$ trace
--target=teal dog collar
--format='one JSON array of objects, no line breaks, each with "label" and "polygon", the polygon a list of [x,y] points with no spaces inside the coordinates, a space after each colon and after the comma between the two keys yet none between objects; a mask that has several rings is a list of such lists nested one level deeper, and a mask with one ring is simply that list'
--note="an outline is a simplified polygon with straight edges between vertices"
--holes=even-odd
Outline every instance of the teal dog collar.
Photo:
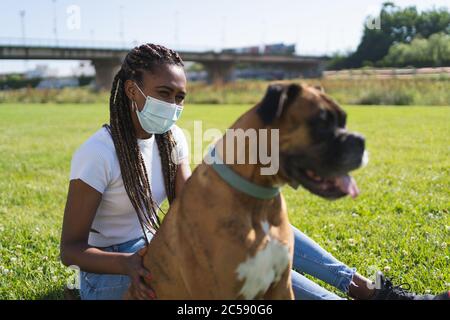
[{"label": "teal dog collar", "polygon": [[230,167],[223,163],[219,163],[215,160],[219,158],[215,154],[215,147],[210,154],[213,161],[211,165],[212,167],[222,179],[226,181],[229,185],[235,189],[255,198],[262,199],[270,199],[276,197],[280,192],[280,188],[276,187],[265,187],[261,186],[249,181],[233,171]]}]

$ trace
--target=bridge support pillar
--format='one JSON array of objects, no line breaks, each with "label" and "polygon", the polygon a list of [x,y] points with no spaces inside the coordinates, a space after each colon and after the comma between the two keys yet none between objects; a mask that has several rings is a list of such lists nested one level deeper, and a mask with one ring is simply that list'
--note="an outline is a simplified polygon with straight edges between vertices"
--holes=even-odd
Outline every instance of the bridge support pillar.
[{"label": "bridge support pillar", "polygon": [[117,59],[96,59],[91,61],[95,69],[96,74],[95,79],[96,85],[96,89],[111,90],[113,80],[115,75],[121,67],[121,60]]},{"label": "bridge support pillar", "polygon": [[234,63],[227,61],[213,61],[209,62],[204,62],[202,63],[204,67],[208,74],[208,82],[211,84],[222,84],[228,82],[232,80],[232,74],[234,67]]},{"label": "bridge support pillar", "polygon": [[304,68],[303,72],[302,72],[305,78],[321,78],[323,75],[323,71],[325,70],[326,64],[325,62],[319,62],[321,63],[317,63]]}]

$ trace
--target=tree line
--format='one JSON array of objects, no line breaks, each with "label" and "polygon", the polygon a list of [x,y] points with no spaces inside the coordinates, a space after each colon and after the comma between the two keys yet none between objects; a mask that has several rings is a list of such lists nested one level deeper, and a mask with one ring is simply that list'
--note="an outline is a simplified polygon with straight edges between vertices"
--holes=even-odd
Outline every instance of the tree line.
[{"label": "tree line", "polygon": [[[344,54],[335,54],[330,61],[329,69],[338,69],[368,67],[427,67],[450,66],[450,13],[447,8],[435,8],[425,11],[419,12],[415,6],[401,8],[390,2],[386,2],[382,6],[378,16],[379,24],[365,23],[362,39],[355,52]],[[369,20],[375,17],[368,17]]]}]

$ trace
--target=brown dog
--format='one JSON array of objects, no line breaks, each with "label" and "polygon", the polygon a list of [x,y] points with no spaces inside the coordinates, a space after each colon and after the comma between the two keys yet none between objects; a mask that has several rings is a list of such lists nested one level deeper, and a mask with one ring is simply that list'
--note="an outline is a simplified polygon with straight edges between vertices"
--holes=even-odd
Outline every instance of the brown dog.
[{"label": "brown dog", "polygon": [[[194,170],[181,195],[174,201],[159,230],[150,243],[144,259],[144,266],[152,272],[153,279],[150,284],[159,299],[293,299],[290,274],[293,251],[293,235],[288,219],[284,198],[280,193],[268,199],[260,199],[236,189],[205,161]],[[262,175],[260,168],[265,167],[261,163],[231,164],[227,165],[232,171],[251,183],[267,188],[278,187],[286,183],[295,188],[300,184],[311,192],[328,199],[335,199],[348,194],[355,195],[357,190],[353,180],[347,173],[359,167],[363,163],[364,140],[361,136],[345,131],[346,115],[342,109],[319,89],[305,85],[289,84],[274,84],[269,87],[263,100],[238,119],[231,128],[238,129],[279,129],[279,171],[272,175]],[[225,160],[228,151],[218,147],[226,144],[228,138],[226,134],[216,146],[216,151]],[[243,152],[250,159],[249,143],[241,143],[234,147],[237,152]],[[133,298],[130,289],[124,298]]]}]

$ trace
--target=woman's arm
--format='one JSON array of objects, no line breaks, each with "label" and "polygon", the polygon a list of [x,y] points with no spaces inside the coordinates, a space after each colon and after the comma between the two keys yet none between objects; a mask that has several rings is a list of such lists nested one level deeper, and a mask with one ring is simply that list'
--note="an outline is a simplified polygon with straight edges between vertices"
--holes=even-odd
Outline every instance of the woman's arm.
[{"label": "woman's arm", "polygon": [[106,252],[88,245],[88,238],[91,225],[98,207],[102,198],[102,194],[82,181],[77,179],[70,181],[68,195],[64,215],[60,249],[61,258],[63,265],[75,265],[84,271],[103,274],[122,274],[130,276],[135,287],[139,288],[139,292],[137,296],[143,299],[152,297],[153,293],[149,288],[145,287],[140,277],[150,277],[150,273],[142,266],[142,251],[134,254],[126,253],[118,253]]},{"label": "woman's arm", "polygon": [[181,162],[178,166],[178,167],[175,180],[175,196],[179,196],[181,192],[185,184],[185,183],[191,175],[191,171],[188,160],[186,159]]},{"label": "woman's arm", "polygon": [[124,263],[124,257],[127,255],[105,252],[89,246],[88,241],[89,231],[97,209],[103,195],[79,179],[70,181],[66,205],[64,215],[60,249],[62,262],[66,265],[78,265],[83,271],[98,273],[121,274],[125,274]]}]

